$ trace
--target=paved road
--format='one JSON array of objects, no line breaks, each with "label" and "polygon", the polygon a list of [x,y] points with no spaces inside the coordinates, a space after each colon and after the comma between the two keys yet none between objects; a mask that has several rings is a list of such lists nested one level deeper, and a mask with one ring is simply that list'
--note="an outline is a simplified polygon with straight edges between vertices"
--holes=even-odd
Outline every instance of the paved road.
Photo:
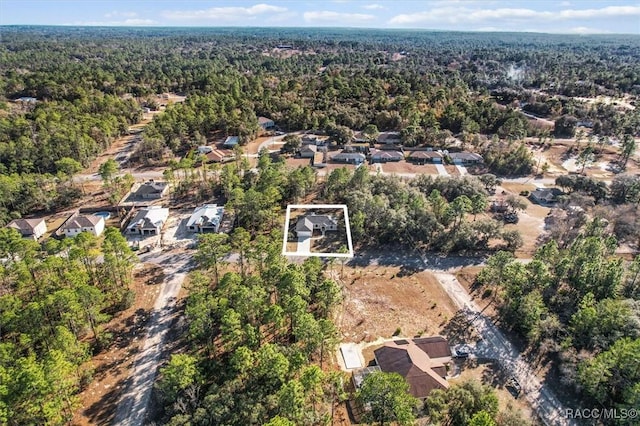
[{"label": "paved road", "polygon": [[120,399],[114,418],[113,424],[119,426],[140,426],[144,424],[151,395],[159,364],[162,358],[164,345],[169,327],[177,317],[176,299],[183,281],[191,266],[191,254],[182,250],[175,250],[162,253],[152,252],[140,256],[142,262],[156,263],[164,268],[165,277],[155,303],[142,350],[135,358],[132,370],[130,371],[127,385]]},{"label": "paved road", "polygon": [[482,355],[488,358],[495,359],[512,375],[516,377],[521,385],[524,396],[545,424],[556,426],[578,426],[575,421],[565,418],[566,408],[557,398],[546,384],[542,383],[535,374],[535,372],[521,354],[490,319],[481,313],[479,308],[453,274],[446,272],[435,272],[434,274],[444,289],[458,307],[462,309],[484,339],[476,345],[476,355]]}]

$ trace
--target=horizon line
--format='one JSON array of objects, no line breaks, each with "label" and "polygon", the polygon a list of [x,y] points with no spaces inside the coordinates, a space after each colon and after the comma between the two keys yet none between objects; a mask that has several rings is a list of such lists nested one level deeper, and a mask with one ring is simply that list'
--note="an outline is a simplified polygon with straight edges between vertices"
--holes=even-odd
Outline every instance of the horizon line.
[{"label": "horizon line", "polygon": [[510,30],[506,31],[494,30],[487,31],[483,30],[468,30],[446,29],[392,27],[377,28],[373,27],[319,26],[237,26],[207,26],[185,25],[93,25],[71,24],[0,24],[0,28],[7,27],[45,27],[68,28],[79,28],[140,29],[241,29],[245,30],[258,29],[282,29],[305,30],[337,30],[384,31],[434,32],[448,33],[446,32],[459,33],[506,34],[533,34],[556,35],[587,36],[640,36],[640,33],[628,33],[588,32],[583,33],[569,32],[523,31]]}]

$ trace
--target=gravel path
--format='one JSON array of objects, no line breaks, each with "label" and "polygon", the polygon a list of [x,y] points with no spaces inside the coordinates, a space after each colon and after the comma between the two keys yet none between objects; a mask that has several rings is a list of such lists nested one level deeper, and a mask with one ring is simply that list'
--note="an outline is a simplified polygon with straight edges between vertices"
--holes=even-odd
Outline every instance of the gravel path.
[{"label": "gravel path", "polygon": [[144,424],[158,367],[163,357],[163,348],[169,328],[178,314],[176,307],[176,299],[184,279],[190,267],[191,255],[182,249],[163,253],[153,252],[141,256],[141,261],[158,264],[163,267],[165,276],[150,319],[142,351],[136,357],[125,390],[120,399],[114,418],[113,424],[120,426],[138,426]]},{"label": "gravel path", "polygon": [[575,421],[565,418],[566,408],[556,397],[546,384],[542,383],[522,355],[501,332],[491,319],[481,314],[479,308],[453,274],[444,272],[433,272],[435,276],[456,305],[462,309],[470,319],[483,340],[476,345],[476,354],[487,358],[496,359],[511,375],[515,376],[521,385],[523,394],[545,424],[556,426],[578,426]]}]

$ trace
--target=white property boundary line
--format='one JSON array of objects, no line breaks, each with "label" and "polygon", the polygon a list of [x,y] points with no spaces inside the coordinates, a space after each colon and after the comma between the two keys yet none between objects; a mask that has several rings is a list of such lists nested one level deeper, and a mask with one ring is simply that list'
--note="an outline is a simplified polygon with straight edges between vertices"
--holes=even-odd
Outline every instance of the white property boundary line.
[{"label": "white property boundary line", "polygon": [[[283,239],[283,245],[282,254],[285,256],[303,256],[345,258],[351,258],[354,256],[347,205],[343,204],[297,204],[287,206],[284,228]],[[307,253],[303,254],[296,252],[291,252],[287,251],[288,230],[290,219],[291,209],[343,209],[348,246],[348,253]]]}]

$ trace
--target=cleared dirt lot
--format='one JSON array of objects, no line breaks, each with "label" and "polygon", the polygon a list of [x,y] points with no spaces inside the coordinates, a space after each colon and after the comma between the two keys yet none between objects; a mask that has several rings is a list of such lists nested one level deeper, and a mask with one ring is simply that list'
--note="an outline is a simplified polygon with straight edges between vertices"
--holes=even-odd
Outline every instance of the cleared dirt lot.
[{"label": "cleared dirt lot", "polygon": [[73,425],[85,425],[110,424],[121,392],[126,380],[135,355],[139,350],[145,334],[139,332],[145,325],[158,294],[160,284],[164,277],[162,269],[155,265],[145,264],[139,266],[134,273],[134,282],[132,289],[135,293],[135,299],[131,307],[115,316],[103,328],[105,334],[109,333],[112,337],[110,346],[87,363],[86,367],[93,368],[94,372],[93,379],[79,395],[82,409],[78,410],[72,422]]},{"label": "cleared dirt lot", "polygon": [[388,173],[410,173],[421,174],[438,175],[438,172],[435,166],[431,164],[419,165],[404,161],[399,162],[392,162],[386,163],[381,165],[383,172]]},{"label": "cleared dirt lot", "polygon": [[[519,221],[517,224],[505,224],[505,229],[514,229],[519,231],[522,236],[524,244],[521,248],[516,251],[516,256],[522,258],[529,258],[533,255],[538,244],[538,239],[545,231],[545,220],[551,208],[532,203],[528,198],[518,195],[522,191],[531,191],[535,190],[535,185],[531,184],[507,183],[503,183],[496,191],[497,195],[494,199],[505,199],[510,193],[520,197],[520,199],[526,202],[527,206],[526,211],[518,213]],[[503,195],[501,194],[503,190],[507,193]]]},{"label": "cleared dirt lot", "polygon": [[[380,337],[389,338],[400,329],[400,335],[407,336],[438,334],[454,315],[457,309],[434,277],[428,272],[416,272],[396,266],[369,266],[364,268],[344,266],[342,277],[345,298],[341,315],[337,322],[345,340],[357,343],[373,341]],[[339,277],[341,273],[341,262],[336,260],[333,267],[335,274]]]}]

